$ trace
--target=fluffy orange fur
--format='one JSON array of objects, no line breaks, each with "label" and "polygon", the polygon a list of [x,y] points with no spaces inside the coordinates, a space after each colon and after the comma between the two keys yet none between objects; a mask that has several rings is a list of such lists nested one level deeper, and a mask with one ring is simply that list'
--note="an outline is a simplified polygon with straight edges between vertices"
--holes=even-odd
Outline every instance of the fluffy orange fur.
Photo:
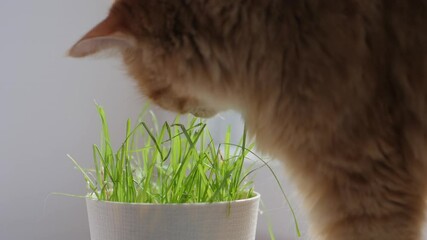
[{"label": "fluffy orange fur", "polygon": [[209,117],[222,110],[233,109],[241,112],[260,149],[282,160],[303,194],[307,208],[312,209],[310,216],[314,239],[337,240],[420,240],[424,214],[427,176],[427,0],[333,0],[135,0],[116,0],[108,17],[80,40],[70,51],[70,56],[83,57],[105,49],[119,49],[130,74],[136,79],[143,93],[164,108],[183,113],[192,113],[198,116]]}]

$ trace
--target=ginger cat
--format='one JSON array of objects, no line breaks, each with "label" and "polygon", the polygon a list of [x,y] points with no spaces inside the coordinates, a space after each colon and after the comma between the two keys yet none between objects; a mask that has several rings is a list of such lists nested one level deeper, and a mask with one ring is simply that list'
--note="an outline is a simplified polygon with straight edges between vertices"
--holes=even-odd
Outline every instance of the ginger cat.
[{"label": "ginger cat", "polygon": [[70,56],[83,57],[108,49],[118,49],[131,76],[135,78],[143,93],[160,106],[173,111],[207,117],[226,109],[235,109],[241,113],[260,149],[283,161],[303,195],[307,208],[311,208],[310,216],[314,239],[329,240],[421,240],[427,185],[427,0],[239,0],[116,0],[107,18],[89,32],[71,48]]}]

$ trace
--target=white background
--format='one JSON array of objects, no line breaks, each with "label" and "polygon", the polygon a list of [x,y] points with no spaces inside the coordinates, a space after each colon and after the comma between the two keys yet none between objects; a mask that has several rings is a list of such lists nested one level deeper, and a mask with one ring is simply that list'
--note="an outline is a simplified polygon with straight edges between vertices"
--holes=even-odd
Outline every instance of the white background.
[{"label": "white background", "polygon": [[[66,51],[81,35],[105,16],[112,1],[100,0],[0,0],[0,240],[89,240],[89,231],[84,200],[76,198],[49,195],[53,192],[85,194],[85,185],[81,175],[66,157],[68,152],[83,165],[91,166],[91,145],[98,142],[100,126],[93,101],[95,99],[106,108],[113,139],[122,140],[125,120],[138,114],[145,101],[134,88],[134,83],[126,77],[118,60],[102,59],[74,60],[65,57]],[[268,216],[278,239],[296,239],[293,222],[288,208],[284,203],[274,180],[268,171],[264,170],[257,173],[256,188],[261,194],[267,210],[260,217],[257,240],[268,239],[267,228]],[[233,123],[236,129],[241,129],[241,123],[238,115],[231,113],[224,113],[222,118],[216,118],[210,121],[211,126],[218,137],[228,123]],[[285,189],[297,211],[304,235],[306,234],[304,216],[298,209],[299,200],[289,184],[285,184]],[[282,176],[280,166],[273,164],[283,184],[289,182]],[[172,117],[164,112],[157,110],[162,118]]]}]

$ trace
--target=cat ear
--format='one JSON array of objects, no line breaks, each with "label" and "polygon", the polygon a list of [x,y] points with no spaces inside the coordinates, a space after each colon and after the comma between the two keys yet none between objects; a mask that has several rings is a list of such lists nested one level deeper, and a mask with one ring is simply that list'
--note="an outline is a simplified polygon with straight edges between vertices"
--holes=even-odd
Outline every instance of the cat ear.
[{"label": "cat ear", "polygon": [[117,49],[122,49],[134,47],[136,46],[135,38],[128,34],[123,33],[120,26],[119,22],[110,16],[96,26],[85,35],[69,50],[69,56],[74,57],[83,57],[97,53],[104,50],[116,48]]}]

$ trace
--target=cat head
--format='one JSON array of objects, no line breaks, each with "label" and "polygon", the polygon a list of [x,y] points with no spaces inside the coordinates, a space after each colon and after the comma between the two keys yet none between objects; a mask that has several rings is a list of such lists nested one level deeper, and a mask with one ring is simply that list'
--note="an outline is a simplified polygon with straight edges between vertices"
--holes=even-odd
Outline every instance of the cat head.
[{"label": "cat head", "polygon": [[[209,8],[210,13],[203,13],[208,7],[200,5],[205,1],[159,0],[116,0],[113,5],[107,17],[79,40],[69,51],[69,55],[73,57],[85,57],[105,50],[116,49],[121,55],[130,75],[136,79],[142,92],[158,105],[166,109],[181,113],[190,113],[202,117],[210,117],[223,110],[230,108],[230,85],[227,81],[229,71],[225,71],[232,64],[223,62],[231,60],[224,57],[224,47],[214,38],[218,38],[214,25],[208,26],[209,15],[213,9]],[[193,3],[190,7],[189,2],[199,2]]]}]

